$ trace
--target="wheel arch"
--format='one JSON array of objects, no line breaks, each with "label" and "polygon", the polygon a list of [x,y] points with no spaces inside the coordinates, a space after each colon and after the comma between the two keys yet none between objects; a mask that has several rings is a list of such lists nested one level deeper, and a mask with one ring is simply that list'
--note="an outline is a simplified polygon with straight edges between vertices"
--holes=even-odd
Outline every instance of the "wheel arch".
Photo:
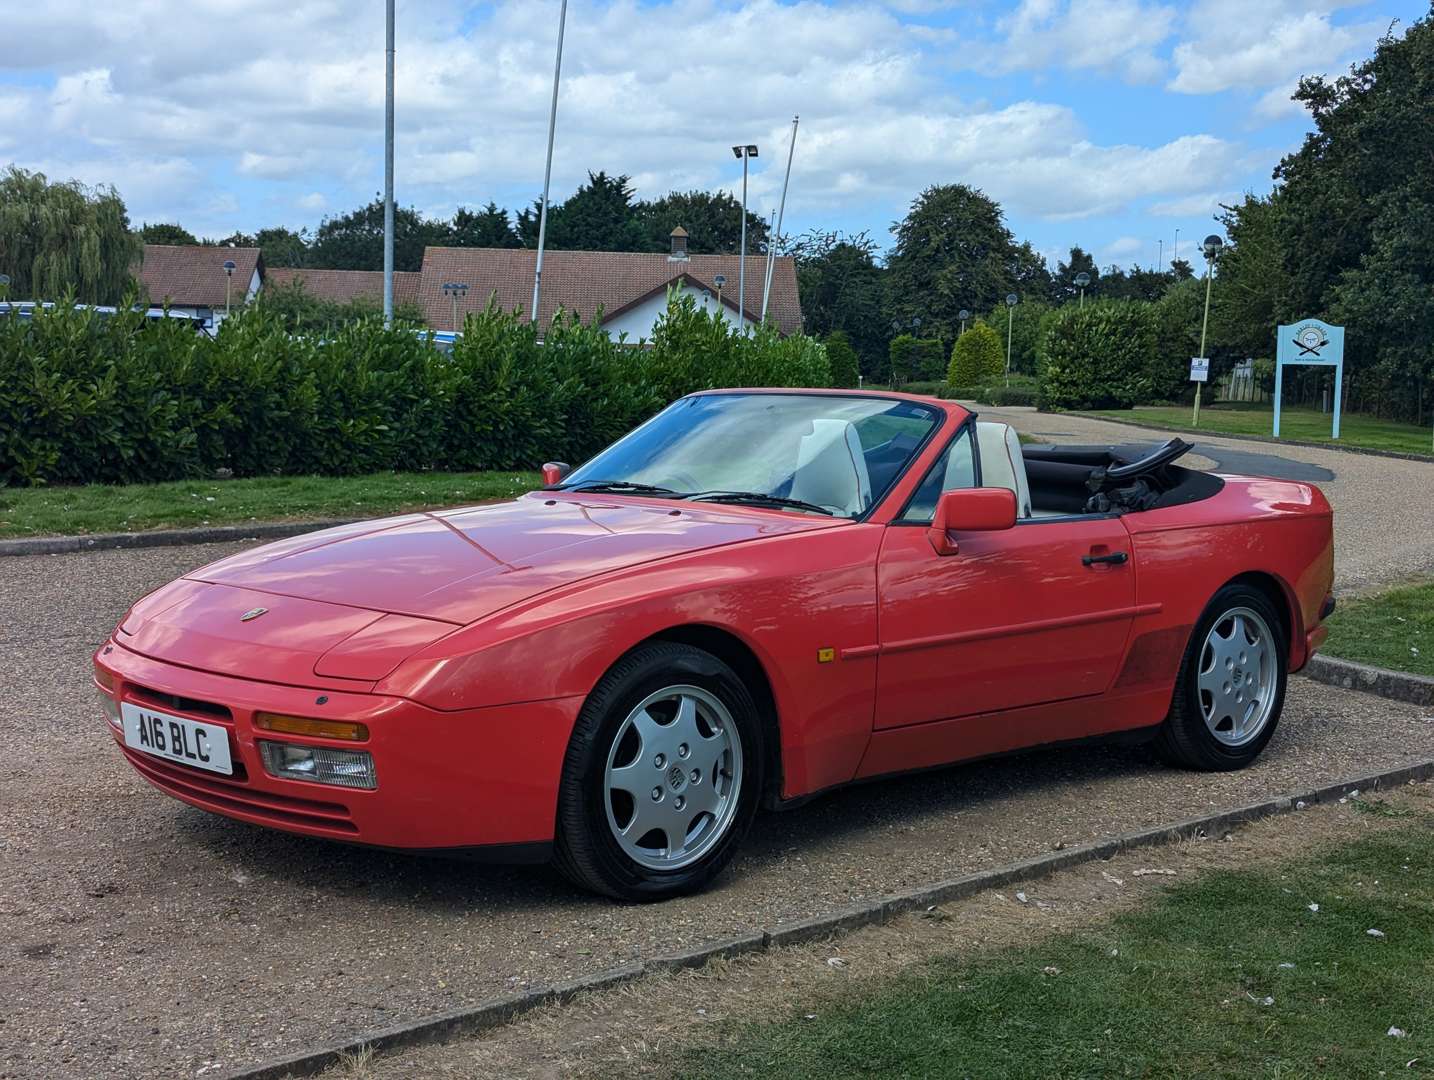
[{"label": "wheel arch", "polygon": [[757,704],[763,729],[765,748],[765,779],[762,801],[765,806],[774,805],[779,798],[782,787],[782,758],[779,715],[770,678],[760,659],[748,644],[731,631],[713,625],[693,623],[670,627],[651,635],[632,648],[658,641],[679,643],[701,649],[719,658],[738,674]]},{"label": "wheel arch", "polygon": [[1297,670],[1304,662],[1305,639],[1299,605],[1293,589],[1280,577],[1267,571],[1248,571],[1238,575],[1223,584],[1221,588],[1233,585],[1246,585],[1263,594],[1270,602],[1282,620],[1287,642],[1287,667],[1291,670]]}]

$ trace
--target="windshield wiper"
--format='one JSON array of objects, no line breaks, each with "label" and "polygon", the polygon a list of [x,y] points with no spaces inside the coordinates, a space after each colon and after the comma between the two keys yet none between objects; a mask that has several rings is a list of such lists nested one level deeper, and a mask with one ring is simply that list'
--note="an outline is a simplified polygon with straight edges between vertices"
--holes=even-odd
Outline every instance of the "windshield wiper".
[{"label": "windshield wiper", "polygon": [[694,501],[707,501],[720,503],[747,504],[792,509],[823,514],[827,516],[834,516],[833,511],[819,505],[801,500],[757,492],[729,491],[714,491],[716,492],[697,493],[687,497]]},{"label": "windshield wiper", "polygon": [[668,497],[676,497],[684,495],[670,488],[634,482],[611,480],[582,481],[572,485],[559,485],[548,490],[565,490],[595,492],[641,494]]}]

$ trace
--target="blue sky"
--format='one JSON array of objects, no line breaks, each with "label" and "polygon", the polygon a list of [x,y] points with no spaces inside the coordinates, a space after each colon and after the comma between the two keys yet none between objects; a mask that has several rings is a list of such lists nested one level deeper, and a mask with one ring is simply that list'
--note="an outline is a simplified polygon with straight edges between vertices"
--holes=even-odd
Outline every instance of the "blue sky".
[{"label": "blue sky", "polygon": [[[1064,0],[833,2],[814,0],[571,0],[553,188],[559,198],[591,169],[631,174],[641,196],[741,184],[730,144],[755,140],[762,149],[751,182],[751,205],[761,213],[776,205],[792,114],[802,114],[786,229],[867,230],[884,248],[890,226],[925,185],[970,182],[1003,203],[1013,231],[1053,259],[1078,242],[1107,263],[1152,265],[1163,237],[1166,259],[1210,231],[1218,202],[1269,189],[1272,168],[1304,135],[1307,120],[1287,98],[1302,74],[1337,73],[1369,53],[1392,21],[1403,26],[1429,12],[1428,0],[1191,0]],[[366,201],[382,186],[383,0],[138,0],[100,18],[78,0],[52,0],[7,11],[0,51],[0,161],[119,188],[135,221],[177,220],[199,234],[216,235],[274,224],[305,227]],[[400,201],[438,215],[493,199],[511,208],[528,204],[540,191],[557,0],[502,0],[493,4],[398,0],[398,192]]]}]

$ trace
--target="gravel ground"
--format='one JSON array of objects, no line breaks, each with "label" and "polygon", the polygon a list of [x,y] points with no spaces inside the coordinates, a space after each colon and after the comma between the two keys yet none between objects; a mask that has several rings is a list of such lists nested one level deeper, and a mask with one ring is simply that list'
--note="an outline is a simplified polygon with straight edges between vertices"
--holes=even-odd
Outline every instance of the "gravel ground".
[{"label": "gravel ground", "polygon": [[1277,445],[1183,431],[1162,433],[1080,416],[1040,413],[1030,408],[996,408],[979,406],[982,417],[1010,422],[1018,431],[1055,442],[1104,444],[1160,441],[1172,434],[1200,444],[1251,454],[1267,454],[1329,470],[1335,479],[1317,482],[1335,509],[1337,592],[1342,595],[1367,591],[1434,570],[1434,497],[1434,463],[1388,458],[1327,449]]},{"label": "gravel ground", "polygon": [[[201,1074],[244,1064],[512,990],[816,913],[863,897],[1010,861],[1044,850],[1434,753],[1434,722],[1410,708],[1295,681],[1283,730],[1257,768],[1235,776],[1198,777],[1161,770],[1139,750],[1088,749],[1040,754],[859,788],[759,822],[735,871],[709,895],[652,908],[617,907],[574,894],[548,873],[406,859],[272,834],[193,811],[154,792],[123,765],[100,724],[85,660],[130,599],[195,565],[242,545],[0,560],[0,638],[16,676],[1,705],[0,790],[0,988],[26,1006],[0,1019],[0,1076]],[[1434,568],[1434,503],[1409,496],[1430,489],[1434,465],[1297,447],[1268,451],[1333,472],[1321,486],[1336,507],[1338,588],[1354,592]],[[1133,428],[1084,418],[985,408],[1030,434],[1065,442],[1132,442],[1143,437]],[[1257,444],[1202,436],[1206,445],[1239,451]]]},{"label": "gravel ground", "polygon": [[576,893],[544,869],[509,869],[411,858],[289,837],[207,815],[157,793],[132,773],[111,743],[89,684],[88,657],[131,599],[198,563],[239,549],[226,544],[205,549],[153,549],[0,560],[0,636],[10,671],[0,709],[0,987],[9,1008],[0,1012],[0,1077],[206,1076],[513,991],[827,911],[862,898],[1010,862],[1048,850],[1434,755],[1434,720],[1417,708],[1294,680],[1283,726],[1258,765],[1242,773],[1204,776],[1161,769],[1140,749],[1091,748],[1046,752],[862,786],[759,821],[734,869],[709,894],[655,906],[622,906]]}]

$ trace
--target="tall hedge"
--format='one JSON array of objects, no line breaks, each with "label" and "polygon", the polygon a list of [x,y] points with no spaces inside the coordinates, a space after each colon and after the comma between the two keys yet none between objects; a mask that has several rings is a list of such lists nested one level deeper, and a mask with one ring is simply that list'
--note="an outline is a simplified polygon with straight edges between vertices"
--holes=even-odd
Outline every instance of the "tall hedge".
[{"label": "tall hedge", "polygon": [[1001,338],[987,323],[978,320],[959,337],[953,347],[947,374],[948,384],[952,386],[975,387],[992,385],[1004,375],[1004,352]]},{"label": "tall hedge", "polygon": [[1095,408],[1127,408],[1148,397],[1151,391],[1150,360],[1156,344],[1150,305],[1133,301],[1120,301],[1064,307],[1052,320],[1044,346],[1044,364],[1038,404],[1044,409]]},{"label": "tall hedge", "polygon": [[854,388],[859,384],[860,368],[859,358],[846,332],[839,329],[831,332],[823,342],[830,366],[831,386],[841,388]]},{"label": "tall hedge", "polygon": [[898,385],[908,381],[928,381],[940,378],[943,359],[943,350],[940,340],[932,338],[917,338],[908,334],[901,334],[894,338],[889,345],[889,356],[893,381]]},{"label": "tall hedge", "polygon": [[544,329],[544,342],[528,320],[491,308],[471,315],[453,352],[445,354],[408,329],[385,329],[377,319],[353,323],[326,337],[289,334],[280,318],[259,305],[224,321],[216,338],[198,335],[180,320],[149,321],[128,311],[108,318],[62,304],[31,319],[0,318],[0,485],[146,482],[181,478],[227,468],[241,476],[308,473],[357,474],[388,469],[521,469],[552,458],[580,462],[673,399],[696,389],[740,385],[825,386],[831,383],[825,348],[803,335],[782,338],[769,328],[742,336],[686,299],[675,301],[657,327],[650,349],[612,341],[603,330],[562,317]]}]

